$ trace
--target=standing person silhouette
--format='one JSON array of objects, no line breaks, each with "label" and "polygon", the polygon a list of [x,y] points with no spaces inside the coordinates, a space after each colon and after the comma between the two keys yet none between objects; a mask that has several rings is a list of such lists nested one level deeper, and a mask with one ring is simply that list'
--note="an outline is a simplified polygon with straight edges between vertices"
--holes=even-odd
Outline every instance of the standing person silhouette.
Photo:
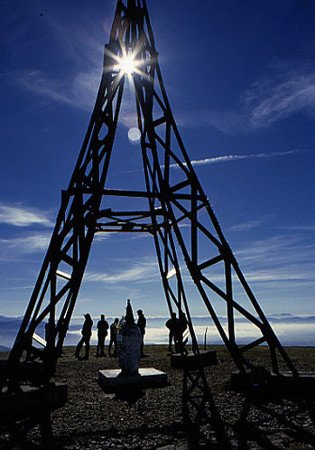
[{"label": "standing person silhouette", "polygon": [[179,317],[177,321],[177,325],[175,328],[175,332],[174,336],[175,346],[176,353],[179,353],[187,355],[188,351],[185,346],[187,343],[187,339],[183,340],[184,334],[184,333],[188,327],[188,322],[185,313],[181,311],[179,311]]},{"label": "standing person silhouette", "polygon": [[75,358],[76,356],[79,360],[80,358],[80,352],[83,346],[84,343],[85,345],[85,354],[83,358],[81,359],[85,359],[87,360],[89,356],[90,344],[90,339],[92,334],[92,330],[93,322],[91,318],[90,314],[84,314],[85,320],[82,327],[81,333],[82,337],[77,345],[75,353]]},{"label": "standing person silhouette", "polygon": [[138,316],[137,325],[139,329],[141,334],[142,340],[140,351],[140,357],[145,357],[144,350],[143,352],[144,346],[144,337],[146,325],[146,319],[144,315],[142,310],[138,310],[137,312]]},{"label": "standing person silhouette", "polygon": [[[172,343],[174,339],[174,345],[175,343],[175,336],[178,329],[179,324],[179,320],[177,317],[175,312],[172,312],[171,314],[171,318],[166,321],[165,325],[169,330],[169,342],[168,351],[173,354]],[[176,344],[175,346],[175,352],[176,350]]]},{"label": "standing person silhouette", "polygon": [[98,336],[98,338],[97,351],[95,355],[97,357],[101,357],[106,356],[104,351],[105,345],[105,340],[108,333],[109,325],[107,321],[105,319],[105,315],[102,314],[100,319],[97,324]]},{"label": "standing person silhouette", "polygon": [[108,348],[108,355],[111,356],[111,351],[113,343],[114,345],[114,355],[112,356],[116,357],[117,355],[117,336],[119,329],[119,318],[115,318],[114,322],[110,325],[110,340]]}]

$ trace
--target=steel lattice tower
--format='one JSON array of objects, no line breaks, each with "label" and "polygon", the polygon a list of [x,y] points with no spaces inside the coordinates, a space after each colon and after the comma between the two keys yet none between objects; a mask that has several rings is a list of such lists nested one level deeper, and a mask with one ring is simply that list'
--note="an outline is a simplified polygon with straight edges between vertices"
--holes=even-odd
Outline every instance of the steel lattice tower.
[{"label": "steel lattice tower", "polygon": [[[194,353],[199,354],[198,345],[190,310],[183,272],[188,274],[241,374],[252,365],[246,357],[246,351],[265,343],[269,349],[272,372],[279,373],[278,359],[279,355],[294,376],[297,372],[267,320],[241,270],[222,231],[209,201],[201,186],[187,153],[175,122],[164,86],[147,7],[145,0],[118,0],[109,42],[105,47],[103,71],[96,102],[84,141],[67,190],[63,191],[61,205],[48,249],[21,326],[10,356],[11,367],[19,363],[24,351],[34,351],[43,362],[48,374],[53,373],[74,308],[95,234],[99,232],[146,232],[153,236],[161,277],[169,310],[184,311],[188,319],[190,335]],[[134,87],[138,126],[141,133],[141,150],[145,183],[145,189],[136,191],[111,189],[107,186],[107,181],[126,77],[131,79]],[[41,351],[32,346],[32,339],[36,338],[36,328],[45,320],[58,331],[52,333]],[[238,344],[237,325],[240,318],[257,331],[257,337],[245,344]],[[114,210],[116,199],[147,199],[147,208],[142,210]],[[223,324],[216,312],[215,305],[218,301],[226,303],[227,327]],[[121,63],[126,57],[137,62],[134,71],[123,70]]]}]

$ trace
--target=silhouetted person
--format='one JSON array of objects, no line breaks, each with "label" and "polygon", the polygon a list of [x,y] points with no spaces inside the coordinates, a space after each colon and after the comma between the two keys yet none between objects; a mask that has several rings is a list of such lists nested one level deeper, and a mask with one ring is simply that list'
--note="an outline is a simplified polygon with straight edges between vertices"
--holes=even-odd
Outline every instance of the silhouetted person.
[{"label": "silhouetted person", "polygon": [[117,336],[119,329],[119,318],[115,318],[114,322],[111,324],[110,329],[110,340],[108,350],[108,354],[111,355],[111,352],[112,346],[114,343],[114,357],[118,356],[117,355]]},{"label": "silhouetted person", "polygon": [[185,314],[181,311],[179,313],[179,318],[176,325],[175,330],[174,339],[176,352],[179,353],[188,355],[188,352],[185,346],[187,342],[187,338],[184,342],[183,340],[183,336],[188,326],[188,322]]},{"label": "silhouetted person", "polygon": [[139,329],[141,334],[142,340],[140,351],[140,357],[144,357],[145,356],[144,353],[143,348],[144,350],[144,339],[146,324],[146,319],[144,315],[142,310],[138,310],[137,312],[138,316],[137,325]]},{"label": "silhouetted person", "polygon": [[126,320],[126,316],[123,315],[119,321],[118,328],[119,333],[125,324]]},{"label": "silhouetted person", "polygon": [[26,361],[32,361],[41,356],[41,351],[32,345],[32,335],[25,337],[25,341],[26,357]]},{"label": "silhouetted person", "polygon": [[85,319],[81,331],[82,337],[78,344],[77,345],[75,355],[78,358],[80,358],[80,352],[83,346],[84,343],[85,345],[85,355],[83,359],[88,359],[89,355],[90,343],[90,339],[92,334],[92,330],[93,322],[89,313],[84,315]]},{"label": "silhouetted person", "polygon": [[45,325],[45,338],[47,345],[53,345],[55,339],[56,333],[56,327],[53,319],[49,319],[49,320]]},{"label": "silhouetted person", "polygon": [[58,339],[56,349],[57,349],[57,353],[60,357],[63,353],[62,348],[68,330],[68,326],[66,322],[66,319],[62,318],[61,317],[58,321],[56,329],[58,335]]},{"label": "silhouetted person", "polygon": [[178,326],[179,318],[178,320],[175,312],[173,312],[171,313],[171,317],[165,324],[165,325],[169,330],[169,343],[168,350],[169,352],[173,352],[172,349],[172,342],[174,338],[176,331],[177,329],[178,331]]},{"label": "silhouetted person", "polygon": [[97,328],[98,332],[97,331],[98,338],[97,351],[95,357],[101,356],[100,357],[106,356],[104,352],[105,342],[106,337],[108,333],[109,325],[107,321],[105,319],[105,315],[101,314],[101,320],[99,320],[97,324]]}]

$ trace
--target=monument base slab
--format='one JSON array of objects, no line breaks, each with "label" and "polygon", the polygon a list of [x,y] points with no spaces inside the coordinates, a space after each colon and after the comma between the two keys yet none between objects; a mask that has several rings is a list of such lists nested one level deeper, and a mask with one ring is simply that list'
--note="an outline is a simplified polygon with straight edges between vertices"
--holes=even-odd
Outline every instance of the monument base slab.
[{"label": "monument base slab", "polygon": [[179,369],[196,370],[203,367],[206,367],[217,364],[217,355],[216,351],[212,351],[208,350],[208,351],[201,350],[198,354],[188,353],[188,355],[175,354],[171,354],[171,366]]},{"label": "monument base slab", "polygon": [[267,395],[283,397],[305,397],[311,399],[315,399],[315,372],[299,372],[299,376],[293,376],[291,372],[270,373],[266,372],[266,376],[258,379],[253,372],[250,371],[245,373],[233,372],[231,375],[231,388],[238,391],[246,391],[250,390],[259,394],[263,393],[267,398]]},{"label": "monument base slab", "polygon": [[99,370],[98,377],[98,382],[104,389],[114,391],[121,388],[128,387],[146,388],[153,387],[161,387],[167,385],[167,374],[154,368],[140,368],[138,374],[129,376],[123,376],[120,369],[115,369]]}]

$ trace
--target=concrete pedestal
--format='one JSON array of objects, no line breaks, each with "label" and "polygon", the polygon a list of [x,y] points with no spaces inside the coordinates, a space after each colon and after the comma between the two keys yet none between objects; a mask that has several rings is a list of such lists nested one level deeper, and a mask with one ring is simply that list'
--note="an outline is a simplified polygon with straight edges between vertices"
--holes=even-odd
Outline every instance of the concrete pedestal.
[{"label": "concrete pedestal", "polygon": [[171,355],[171,366],[175,368],[193,370],[198,369],[203,367],[207,367],[212,365],[217,364],[217,356],[216,351],[207,351],[201,350],[199,354],[188,353],[188,355],[174,354]]},{"label": "concrete pedestal", "polygon": [[0,407],[0,431],[7,426],[12,429],[13,425],[22,421],[38,423],[45,419],[52,411],[62,407],[67,403],[68,389],[66,384],[58,383],[52,383],[47,386],[35,387],[25,385],[21,385],[19,390],[13,393],[9,391],[0,392],[1,396]]},{"label": "concrete pedestal", "polygon": [[123,376],[121,374],[121,370],[119,369],[99,370],[98,377],[99,383],[104,389],[114,391],[117,389],[130,386],[130,387],[145,388],[163,386],[167,385],[167,374],[163,372],[153,368],[139,368],[139,375]]},{"label": "concrete pedestal", "polygon": [[279,374],[272,373],[270,378],[269,383],[272,389],[278,393],[284,395],[295,396],[299,397],[300,396],[305,397],[309,399],[315,399],[315,372],[300,372],[298,377],[293,377],[290,372],[282,372]]},{"label": "concrete pedestal", "polygon": [[257,377],[257,373],[249,371],[245,373],[233,372],[231,375],[231,388],[240,391],[246,391],[255,389],[258,392],[263,391],[266,396],[270,395],[282,397],[305,397],[311,399],[315,399],[315,372],[300,372],[298,377],[293,376],[291,372],[282,372],[278,374],[272,373],[266,371],[265,376]]}]

